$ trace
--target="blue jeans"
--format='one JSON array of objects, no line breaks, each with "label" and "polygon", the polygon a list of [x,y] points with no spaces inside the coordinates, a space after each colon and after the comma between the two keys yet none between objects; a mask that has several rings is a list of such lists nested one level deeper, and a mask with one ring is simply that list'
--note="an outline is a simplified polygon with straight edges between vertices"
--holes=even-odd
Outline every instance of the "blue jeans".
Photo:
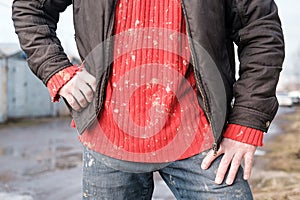
[{"label": "blue jeans", "polygon": [[189,158],[161,165],[159,164],[146,164],[129,162],[112,159],[94,152],[84,147],[83,161],[83,200],[151,200],[152,194],[154,189],[153,172],[157,170],[175,196],[179,200],[237,200],[252,200],[253,198],[248,182],[243,179],[243,170],[240,166],[234,185],[227,185],[224,181],[220,186],[214,183],[217,169],[221,160],[221,156],[217,159],[208,170],[202,170],[200,166],[202,161],[206,154],[205,152]]}]

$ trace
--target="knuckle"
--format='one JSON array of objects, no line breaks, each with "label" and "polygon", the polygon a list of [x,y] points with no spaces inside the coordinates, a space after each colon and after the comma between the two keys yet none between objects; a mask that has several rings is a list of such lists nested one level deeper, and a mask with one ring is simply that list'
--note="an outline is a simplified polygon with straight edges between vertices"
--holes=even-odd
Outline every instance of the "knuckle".
[{"label": "knuckle", "polygon": [[86,105],[86,100],[83,98],[82,98],[78,100],[81,105]]},{"label": "knuckle", "polygon": [[74,83],[73,87],[73,91],[76,90],[78,90],[79,89],[81,84],[82,84],[80,79],[77,79]]},{"label": "knuckle", "polygon": [[65,97],[67,101],[70,105],[73,103],[73,97],[72,99],[71,95],[66,95]]},{"label": "knuckle", "polygon": [[74,86],[78,79],[78,75],[76,74],[72,79],[67,82],[66,86],[71,87],[71,88],[74,87]]},{"label": "knuckle", "polygon": [[73,95],[77,92],[77,88],[75,84],[74,87],[70,88],[69,93]]},{"label": "knuckle", "polygon": [[245,165],[251,165],[253,163],[254,159],[253,157],[245,157]]},{"label": "knuckle", "polygon": [[86,96],[92,98],[93,96],[93,92],[94,91],[91,90],[87,91],[86,95],[88,95]]},{"label": "knuckle", "polygon": [[94,92],[96,89],[96,82],[91,82],[93,83],[89,83],[89,85],[92,89]]},{"label": "knuckle", "polygon": [[73,109],[77,111],[81,108],[80,107],[74,98],[70,95],[69,94],[66,98],[66,99],[68,103],[71,107]]},{"label": "knuckle", "polygon": [[88,98],[87,96],[87,102],[90,103],[93,101],[93,96],[89,96]]},{"label": "knuckle", "polygon": [[77,106],[77,104],[73,101],[69,102],[69,103],[72,108],[76,108]]}]

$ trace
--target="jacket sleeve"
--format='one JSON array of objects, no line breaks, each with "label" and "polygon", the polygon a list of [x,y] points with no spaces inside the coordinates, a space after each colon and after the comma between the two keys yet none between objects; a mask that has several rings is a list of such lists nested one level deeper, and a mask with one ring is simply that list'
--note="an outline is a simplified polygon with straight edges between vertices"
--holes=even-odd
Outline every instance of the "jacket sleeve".
[{"label": "jacket sleeve", "polygon": [[277,8],[273,0],[232,0],[231,20],[232,26],[232,37],[238,47],[238,55],[240,63],[239,70],[239,78],[233,87],[235,101],[233,108],[229,116],[229,123],[236,124],[253,128],[266,132],[278,109],[278,103],[276,97],[276,88],[278,81],[284,58],[284,40]]},{"label": "jacket sleeve", "polygon": [[71,0],[14,0],[12,8],[12,18],[14,22],[14,26],[20,42],[21,47],[27,55],[29,65],[34,74],[46,84],[50,77],[62,69],[72,65],[66,55],[56,34],[57,25],[59,18],[59,13],[64,11],[72,2]]}]

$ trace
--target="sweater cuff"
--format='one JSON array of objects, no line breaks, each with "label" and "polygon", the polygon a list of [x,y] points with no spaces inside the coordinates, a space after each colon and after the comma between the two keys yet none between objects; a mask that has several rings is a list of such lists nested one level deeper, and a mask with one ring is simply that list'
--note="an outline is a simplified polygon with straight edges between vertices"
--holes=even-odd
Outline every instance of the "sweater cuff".
[{"label": "sweater cuff", "polygon": [[73,66],[68,67],[58,72],[51,77],[47,83],[47,87],[50,94],[51,100],[53,102],[59,102],[60,96],[58,93],[62,87],[76,75],[77,71],[82,70],[77,65],[73,65]]},{"label": "sweater cuff", "polygon": [[247,127],[236,124],[229,124],[224,134],[224,137],[227,138],[241,142],[256,146],[263,146],[263,138],[264,134],[263,131]]}]

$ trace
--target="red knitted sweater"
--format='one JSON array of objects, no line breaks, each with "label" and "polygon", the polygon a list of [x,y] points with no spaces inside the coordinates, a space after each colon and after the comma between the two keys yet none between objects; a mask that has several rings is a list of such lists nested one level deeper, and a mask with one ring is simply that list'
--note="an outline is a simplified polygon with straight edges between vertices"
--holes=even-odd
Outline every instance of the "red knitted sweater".
[{"label": "red knitted sweater", "polygon": [[[108,156],[124,160],[143,162],[166,162],[190,157],[212,147],[213,140],[212,133],[208,122],[196,99],[196,85],[192,67],[189,63],[190,51],[186,34],[186,25],[179,0],[155,0],[151,1],[145,0],[119,0],[115,16],[115,33],[114,60],[112,72],[108,82],[103,110],[95,123],[79,137],[80,141],[90,149]],[[237,125],[231,124],[225,133],[226,137],[250,144],[261,145],[263,135],[261,131]],[[48,83],[51,96],[55,97],[60,88],[76,73],[77,68],[70,67],[53,76]],[[66,74],[72,74],[69,78],[65,78]],[[127,32],[131,34],[122,34]]]}]

